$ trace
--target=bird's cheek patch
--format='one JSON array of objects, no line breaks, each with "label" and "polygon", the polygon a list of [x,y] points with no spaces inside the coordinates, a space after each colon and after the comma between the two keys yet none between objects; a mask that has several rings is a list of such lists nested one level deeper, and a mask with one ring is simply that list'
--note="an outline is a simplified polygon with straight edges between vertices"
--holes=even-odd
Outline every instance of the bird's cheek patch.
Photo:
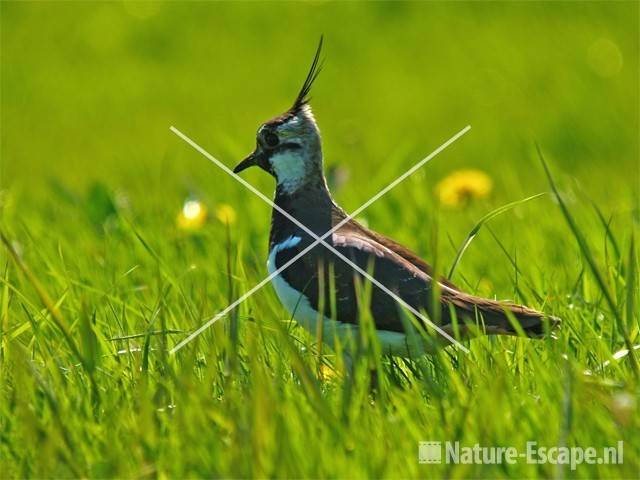
[{"label": "bird's cheek patch", "polygon": [[306,174],[306,169],[304,160],[292,150],[286,150],[282,152],[275,154],[271,157],[271,164],[275,173],[278,184],[284,188],[289,193],[297,189],[302,183]]}]

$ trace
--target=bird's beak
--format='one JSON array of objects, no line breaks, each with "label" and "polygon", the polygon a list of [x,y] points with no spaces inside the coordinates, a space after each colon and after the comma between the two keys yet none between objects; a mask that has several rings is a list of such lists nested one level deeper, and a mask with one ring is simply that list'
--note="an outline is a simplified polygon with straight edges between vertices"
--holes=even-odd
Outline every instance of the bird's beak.
[{"label": "bird's beak", "polygon": [[256,152],[253,152],[244,159],[237,165],[235,167],[233,170],[234,173],[237,174],[250,167],[255,165],[256,163]]},{"label": "bird's beak", "polygon": [[265,156],[258,146],[254,151],[239,163],[233,170],[234,173],[239,173],[248,168],[252,166],[259,166],[264,168],[263,164],[265,159],[263,157]]}]

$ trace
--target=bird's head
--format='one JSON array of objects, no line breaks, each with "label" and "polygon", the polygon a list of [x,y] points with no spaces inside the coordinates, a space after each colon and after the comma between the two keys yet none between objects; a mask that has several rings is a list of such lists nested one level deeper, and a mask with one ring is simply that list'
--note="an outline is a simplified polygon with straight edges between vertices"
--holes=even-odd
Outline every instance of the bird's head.
[{"label": "bird's head", "polygon": [[310,107],[308,95],[312,85],[321,69],[319,60],[322,46],[322,36],[312,64],[304,83],[292,107],[284,113],[262,124],[258,129],[255,150],[234,168],[234,173],[238,173],[252,166],[258,166],[275,177],[279,187],[288,193],[292,193],[317,178],[322,178],[322,153],[320,133]]}]

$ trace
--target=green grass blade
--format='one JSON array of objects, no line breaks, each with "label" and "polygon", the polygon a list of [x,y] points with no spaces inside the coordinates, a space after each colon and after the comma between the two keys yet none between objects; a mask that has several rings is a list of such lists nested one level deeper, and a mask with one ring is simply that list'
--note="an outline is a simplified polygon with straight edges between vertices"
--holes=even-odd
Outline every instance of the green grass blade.
[{"label": "green grass blade", "polygon": [[50,314],[55,324],[61,333],[67,345],[72,353],[76,357],[87,373],[91,383],[96,407],[100,402],[100,395],[97,383],[96,383],[93,370],[80,350],[69,329],[67,322],[60,312],[59,306],[55,303],[36,277],[22,260],[4,233],[0,232],[0,238],[16,264],[26,277],[33,287],[41,301]]},{"label": "green grass blade", "polygon": [[611,218],[607,221],[605,217],[600,208],[594,201],[590,200],[590,202],[592,205],[600,222],[605,230],[606,236],[610,242],[613,247],[617,262],[621,256],[619,245],[611,229]]},{"label": "green grass blade", "polygon": [[543,192],[502,206],[488,213],[481,218],[472,229],[458,250],[454,259],[447,278],[451,279],[463,255],[469,246],[484,224],[495,217],[515,207],[546,194],[546,192]]},{"label": "green grass blade", "polygon": [[536,143],[536,149],[545,171],[548,181],[557,200],[564,218],[577,242],[581,252],[587,263],[614,317],[629,352],[630,360],[636,379],[639,375],[637,362],[633,351],[633,347],[615,302],[598,267],[589,247],[564,201],[561,196],[554,181],[549,168],[539,146]]},{"label": "green grass blade", "polygon": [[637,311],[636,308],[636,302],[637,288],[636,284],[637,274],[637,267],[635,247],[635,238],[632,232],[630,242],[627,268],[626,289],[626,327],[625,332],[632,328],[637,328],[639,325],[633,326],[633,318]]}]

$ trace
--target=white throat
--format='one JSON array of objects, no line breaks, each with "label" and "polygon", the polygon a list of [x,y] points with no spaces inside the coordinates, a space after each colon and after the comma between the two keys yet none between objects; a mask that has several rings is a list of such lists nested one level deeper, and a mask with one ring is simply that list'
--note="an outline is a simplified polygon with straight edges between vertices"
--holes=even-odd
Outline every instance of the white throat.
[{"label": "white throat", "polygon": [[304,184],[306,175],[306,163],[299,152],[288,150],[273,155],[270,160],[274,172],[279,186],[281,186],[286,193],[292,193]]}]

